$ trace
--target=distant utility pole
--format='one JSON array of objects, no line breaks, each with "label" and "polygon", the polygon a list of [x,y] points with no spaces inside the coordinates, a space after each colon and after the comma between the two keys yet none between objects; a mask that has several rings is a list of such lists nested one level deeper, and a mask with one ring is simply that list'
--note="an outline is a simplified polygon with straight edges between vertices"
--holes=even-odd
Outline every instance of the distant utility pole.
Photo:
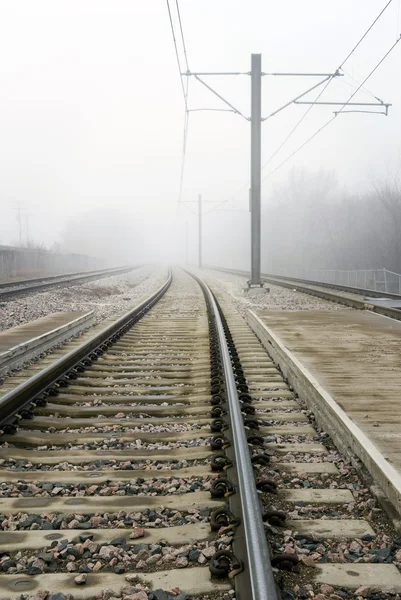
[{"label": "distant utility pole", "polygon": [[[203,226],[203,203],[214,203],[221,204],[221,201],[213,201],[203,200],[202,195],[199,194],[197,200],[191,200],[181,201],[178,203],[183,205],[192,204],[197,204],[198,208],[197,213],[193,210],[186,206],[198,219],[198,264],[199,268],[202,268],[202,248]],[[188,221],[186,222],[187,250],[187,265],[188,263]],[[204,214],[208,214],[209,211]]]},{"label": "distant utility pole", "polygon": [[[251,54],[251,72],[195,72],[187,71],[180,74],[184,76],[193,77],[229,107],[226,111],[235,113],[251,123],[251,176],[250,199],[251,225],[251,275],[247,285],[251,288],[262,288],[263,284],[261,280],[261,124],[292,104],[301,104],[300,99],[310,92],[334,78],[344,76],[338,70],[334,73],[327,73],[261,72],[261,54]],[[324,78],[267,116],[262,118],[261,109],[261,90],[262,76],[309,77],[315,77]],[[251,77],[251,116],[247,117],[230,102],[225,99],[200,77],[202,76],[229,76],[247,75]],[[351,103],[358,106],[376,106],[385,107],[387,115],[388,105],[378,99],[378,103]],[[302,101],[302,104],[327,104],[322,102],[310,101]],[[199,241],[199,266],[201,266],[201,246]],[[334,102],[330,104],[344,105],[348,102]],[[199,221],[199,235],[201,232],[201,215]],[[220,110],[218,109],[192,109],[195,110]],[[189,108],[186,112],[192,112]],[[199,209],[201,204],[199,200]]]},{"label": "distant utility pole", "polygon": [[26,215],[25,215],[26,233],[26,244],[28,248],[29,246],[30,241],[29,230],[29,220],[32,215],[30,214]]},{"label": "distant utility pole", "polygon": [[200,194],[198,197],[198,266],[201,270],[202,266],[202,197]]},{"label": "distant utility pole", "polygon": [[16,201],[15,203],[14,201],[15,207],[16,212],[17,210],[17,216],[16,216],[18,224],[19,232],[19,244],[21,248],[22,246],[22,223],[21,210],[22,202],[18,201]]}]

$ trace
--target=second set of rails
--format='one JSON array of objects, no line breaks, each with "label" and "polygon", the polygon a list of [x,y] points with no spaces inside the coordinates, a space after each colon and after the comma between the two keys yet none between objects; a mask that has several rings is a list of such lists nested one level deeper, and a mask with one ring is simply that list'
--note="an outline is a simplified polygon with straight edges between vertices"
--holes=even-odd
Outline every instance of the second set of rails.
[{"label": "second set of rails", "polygon": [[19,297],[32,293],[46,291],[52,288],[85,283],[96,280],[117,275],[121,275],[138,268],[138,266],[127,266],[123,267],[118,267],[93,271],[70,273],[10,281],[4,281],[0,282],[0,302]]}]

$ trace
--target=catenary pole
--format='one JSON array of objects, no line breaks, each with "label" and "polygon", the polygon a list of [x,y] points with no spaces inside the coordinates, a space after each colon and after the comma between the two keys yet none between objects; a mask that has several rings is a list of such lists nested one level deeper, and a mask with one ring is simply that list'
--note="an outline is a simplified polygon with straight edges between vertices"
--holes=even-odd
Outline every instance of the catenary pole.
[{"label": "catenary pole", "polygon": [[251,273],[250,286],[261,287],[261,278],[260,274],[261,264],[261,124],[262,120],[261,111],[261,54],[252,54],[251,57],[251,188],[250,193],[251,207]]},{"label": "catenary pole", "polygon": [[[193,77],[203,85],[231,109],[201,108],[190,109],[191,111],[200,110],[228,110],[251,122],[251,183],[249,191],[249,197],[251,217],[251,275],[247,287],[264,288],[261,279],[261,131],[261,123],[292,104],[310,104],[310,107],[281,145],[270,158],[268,162],[275,156],[315,104],[320,104],[318,100],[334,78],[343,76],[340,70],[359,44],[354,49],[334,73],[290,72],[283,72],[261,73],[261,54],[251,54],[251,72],[192,72],[188,70],[179,74],[183,77]],[[325,77],[326,79],[307,90],[266,117],[262,119],[261,110],[261,88],[262,76],[269,76]],[[251,117],[246,116],[199,77],[201,75],[246,75],[251,76]],[[343,108],[349,104],[351,100],[398,42],[401,36],[390,49],[385,56],[351,96],[343,104],[342,108],[334,114],[333,118],[325,124],[295,151],[268,175],[269,177],[318,134],[323,129],[334,120],[335,116],[343,112]],[[299,99],[323,83],[326,83],[316,100],[298,102]],[[388,108],[392,104],[385,103],[377,97],[377,104],[372,102],[369,106],[385,107],[385,112],[376,113],[388,115]],[[201,250],[201,237],[202,217],[199,212],[199,267],[202,263]],[[354,106],[366,106],[366,103],[354,102]],[[201,207],[201,199],[198,206]],[[269,163],[265,163],[264,167]]]}]

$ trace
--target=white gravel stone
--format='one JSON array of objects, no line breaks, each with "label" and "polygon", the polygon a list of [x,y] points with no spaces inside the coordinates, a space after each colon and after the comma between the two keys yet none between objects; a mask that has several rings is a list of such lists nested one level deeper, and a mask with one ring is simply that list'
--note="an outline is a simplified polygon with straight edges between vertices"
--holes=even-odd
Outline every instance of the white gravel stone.
[{"label": "white gravel stone", "polygon": [[345,306],[324,300],[316,297],[275,285],[265,284],[271,290],[263,294],[252,294],[247,295],[244,290],[247,286],[247,278],[223,272],[207,269],[196,272],[209,285],[214,289],[225,293],[240,313],[244,316],[246,310],[261,310],[265,309],[276,310],[344,310]]},{"label": "white gravel stone", "polygon": [[97,280],[79,285],[54,288],[44,292],[40,292],[9,300],[1,304],[1,313],[0,330],[8,329],[28,322],[55,312],[64,311],[94,311],[96,322],[124,313],[134,304],[136,300],[153,292],[165,281],[167,273],[166,268],[142,267],[127,273]]}]

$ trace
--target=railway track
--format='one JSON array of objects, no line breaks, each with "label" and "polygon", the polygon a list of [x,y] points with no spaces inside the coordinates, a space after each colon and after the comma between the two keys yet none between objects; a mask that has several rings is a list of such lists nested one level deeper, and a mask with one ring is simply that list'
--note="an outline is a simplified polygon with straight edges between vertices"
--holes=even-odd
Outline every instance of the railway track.
[{"label": "railway track", "polygon": [[109,269],[105,269],[83,273],[75,273],[36,278],[16,281],[12,282],[0,282],[0,302],[18,296],[45,290],[51,288],[87,282],[103,278],[126,273],[138,268],[137,266],[131,266],[127,267],[121,267]]},{"label": "railway track", "polygon": [[307,598],[355,598],[352,591],[361,586],[380,585],[381,599],[401,591],[400,575],[393,563],[400,544],[367,487],[321,431],[313,427],[313,418],[297,399],[255,335],[224,297],[215,297],[201,281],[179,272],[140,306],[0,399],[1,442],[0,529],[0,599],[24,598],[64,600],[70,593],[74,599],[181,600],[188,597],[248,600]]},{"label": "railway track", "polygon": [[361,288],[353,286],[317,281],[299,278],[282,276],[269,274],[264,274],[264,277],[272,280],[281,281],[288,281],[292,283],[305,284],[314,288],[333,289],[353,295],[374,298],[384,298],[397,300],[401,300],[401,295],[399,294],[381,291],[377,291],[366,288]]},{"label": "railway track", "polygon": [[[369,310],[388,317],[399,320],[401,319],[401,312],[399,309],[381,305],[375,302],[375,298],[384,298],[396,300],[401,300],[401,296],[397,294],[381,293],[366,289],[320,282],[287,277],[262,274],[261,279],[263,282],[287,288],[296,291],[341,304],[359,310]],[[240,270],[209,267],[212,269],[245,277],[249,276],[248,272]]]}]

